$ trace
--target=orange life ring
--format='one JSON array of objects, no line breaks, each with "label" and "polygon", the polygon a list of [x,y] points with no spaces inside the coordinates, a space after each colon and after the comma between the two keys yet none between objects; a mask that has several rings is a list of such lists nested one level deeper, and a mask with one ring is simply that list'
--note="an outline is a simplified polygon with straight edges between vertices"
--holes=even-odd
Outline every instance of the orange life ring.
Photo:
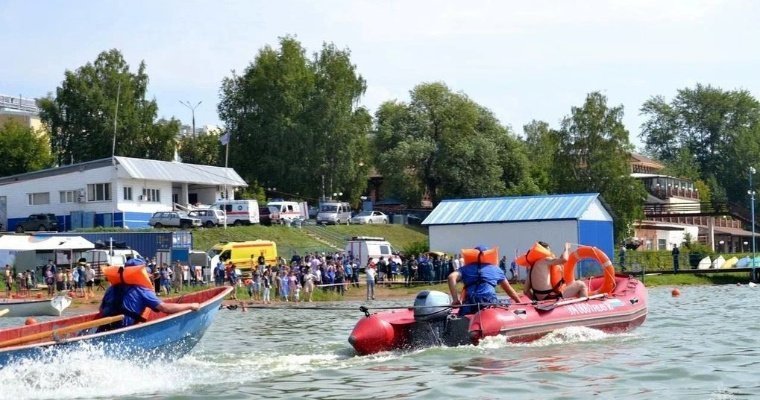
[{"label": "orange life ring", "polygon": [[601,265],[603,272],[604,280],[601,287],[589,293],[591,295],[602,293],[612,293],[616,286],[615,279],[615,270],[610,260],[606,254],[598,248],[591,246],[580,246],[570,254],[567,261],[564,265],[564,272],[563,279],[567,285],[575,281],[575,269],[576,265],[580,260],[587,259],[594,259]]},{"label": "orange life ring", "polygon": [[123,283],[130,285],[136,285],[144,287],[148,289],[154,290],[154,285],[148,274],[145,265],[141,266],[130,266],[126,267],[116,266],[108,266],[102,268],[102,272],[111,285],[115,285]]}]

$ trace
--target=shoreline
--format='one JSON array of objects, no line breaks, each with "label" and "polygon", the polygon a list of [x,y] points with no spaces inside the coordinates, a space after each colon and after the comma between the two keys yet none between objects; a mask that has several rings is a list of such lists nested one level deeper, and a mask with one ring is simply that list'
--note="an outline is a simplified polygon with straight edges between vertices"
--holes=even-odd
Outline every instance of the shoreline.
[{"label": "shoreline", "polygon": [[[244,287],[238,287],[236,299],[229,298],[224,300],[223,305],[238,305],[242,302],[255,306],[298,305],[325,302],[356,301],[366,301],[366,288],[365,283],[361,282],[360,287],[349,287],[342,296],[333,291],[323,290],[315,290],[312,302],[303,301],[303,291],[299,302],[287,302],[281,301],[272,293],[272,300],[269,304],[265,304],[260,300],[252,300]],[[678,275],[654,275],[636,276],[648,288],[663,286],[724,285],[724,284],[739,285],[747,284],[749,280],[745,274],[738,273],[715,276],[693,275],[682,274]],[[435,290],[448,293],[447,282],[431,284],[419,283],[407,286],[399,280],[390,285],[382,284],[375,284],[375,300],[409,298],[411,303],[418,292],[425,290]],[[72,299],[72,303],[67,310],[75,310],[79,313],[97,312],[104,293],[103,289],[94,292],[93,296],[87,299],[67,293]],[[8,297],[5,292],[0,292],[0,298],[15,299],[40,299],[47,298],[46,289],[32,289],[30,295],[22,295],[12,292]],[[211,284],[201,286],[191,286],[175,293],[171,293],[168,297],[173,297],[211,287]],[[522,283],[510,283],[519,294],[522,290]],[[167,296],[160,295],[159,298],[166,298]],[[461,289],[461,283],[457,286]]]}]

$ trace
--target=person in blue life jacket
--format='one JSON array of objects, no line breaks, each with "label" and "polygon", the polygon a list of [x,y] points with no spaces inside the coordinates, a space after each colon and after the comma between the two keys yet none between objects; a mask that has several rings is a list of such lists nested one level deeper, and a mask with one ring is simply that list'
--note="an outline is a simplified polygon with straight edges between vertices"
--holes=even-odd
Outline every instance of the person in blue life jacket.
[{"label": "person in blue life jacket", "polygon": [[[469,263],[450,273],[448,277],[448,284],[452,300],[452,305],[462,305],[459,309],[459,316],[476,313],[483,306],[500,302],[496,294],[496,285],[501,286],[512,300],[519,303],[521,301],[519,295],[510,285],[503,271],[494,263],[481,262],[480,257],[489,249],[484,246],[477,246],[478,256],[477,261]],[[460,299],[456,285],[461,280],[464,284],[465,289],[464,298]]]},{"label": "person in blue life jacket", "polygon": [[[99,328],[99,331],[114,329],[130,326],[140,322],[144,322],[147,309],[168,314],[172,314],[188,310],[197,311],[200,307],[199,303],[169,303],[161,301],[156,295],[149,277],[147,273],[141,274],[132,274],[132,270],[122,274],[119,282],[119,269],[114,267],[113,271],[106,272],[106,276],[111,284],[104,294],[100,307],[100,318],[124,314],[124,320]],[[146,269],[145,261],[134,257],[125,263],[124,269],[135,268]],[[140,278],[132,278],[128,280],[124,277],[128,275],[133,276],[140,275]]]}]

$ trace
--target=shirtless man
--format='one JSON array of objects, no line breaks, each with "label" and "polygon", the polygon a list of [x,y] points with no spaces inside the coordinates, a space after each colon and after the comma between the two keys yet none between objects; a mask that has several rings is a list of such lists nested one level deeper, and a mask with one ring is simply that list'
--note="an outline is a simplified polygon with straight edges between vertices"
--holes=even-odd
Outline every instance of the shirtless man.
[{"label": "shirtless man", "polygon": [[[557,258],[549,256],[536,262],[529,271],[524,287],[524,293],[529,297],[535,300],[541,300],[562,297],[587,297],[588,291],[584,282],[576,281],[569,285],[565,285],[564,281],[560,281],[558,285],[552,288],[550,271],[552,266],[559,266],[561,271],[569,256],[570,243],[566,243],[563,253]],[[537,242],[548,250],[550,246],[544,242]]]}]

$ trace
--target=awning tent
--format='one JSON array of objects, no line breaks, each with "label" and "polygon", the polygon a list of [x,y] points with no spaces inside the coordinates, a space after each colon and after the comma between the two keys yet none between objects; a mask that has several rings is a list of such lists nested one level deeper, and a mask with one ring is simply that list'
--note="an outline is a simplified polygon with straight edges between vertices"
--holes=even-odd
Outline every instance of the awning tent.
[{"label": "awning tent", "polygon": [[43,237],[23,235],[5,235],[0,238],[0,250],[13,251],[62,251],[85,250],[94,248],[94,244],[80,236],[47,236]]}]

